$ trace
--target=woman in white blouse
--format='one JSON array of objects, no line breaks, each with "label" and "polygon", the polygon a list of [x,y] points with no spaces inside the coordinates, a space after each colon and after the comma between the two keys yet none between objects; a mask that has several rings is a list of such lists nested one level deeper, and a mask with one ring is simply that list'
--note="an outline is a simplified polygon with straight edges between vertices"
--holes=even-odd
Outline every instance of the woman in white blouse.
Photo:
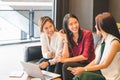
[{"label": "woman in white blouse", "polygon": [[[75,80],[120,80],[120,34],[115,21],[113,17],[110,13],[106,12],[103,13],[98,15],[97,15],[95,19],[96,23],[95,27],[97,31],[97,34],[101,36],[101,39],[99,41],[95,51],[96,57],[91,63],[84,67],[68,68],[68,70],[70,70],[73,75],[74,75],[76,76],[72,79]],[[105,44],[103,51],[103,52],[101,52],[101,44],[105,43],[103,44]],[[100,53],[104,53],[102,54]]]},{"label": "woman in white blouse", "polygon": [[40,37],[41,41],[42,51],[43,58],[39,60],[41,61],[37,62],[39,63],[39,67],[43,69],[47,68],[47,72],[48,71],[54,72],[54,69],[56,65],[54,64],[56,64],[56,60],[55,60],[58,56],[62,56],[66,57],[69,55],[64,54],[66,49],[67,49],[67,44],[65,44],[64,39],[59,32],[58,33],[55,27],[54,23],[50,17],[46,16],[43,17],[42,16],[38,23],[40,27]]}]

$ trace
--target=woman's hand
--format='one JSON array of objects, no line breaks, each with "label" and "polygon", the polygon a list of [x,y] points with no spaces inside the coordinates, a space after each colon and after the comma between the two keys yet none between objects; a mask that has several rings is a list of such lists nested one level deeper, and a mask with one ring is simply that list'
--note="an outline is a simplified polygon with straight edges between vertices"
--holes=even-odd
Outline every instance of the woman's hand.
[{"label": "woman's hand", "polygon": [[54,54],[51,50],[51,52],[47,54],[47,58],[53,58],[54,56]]},{"label": "woman's hand", "polygon": [[72,74],[76,76],[80,74],[84,71],[84,68],[82,67],[74,67],[76,68],[72,68],[72,70],[70,70]]},{"label": "woman's hand", "polygon": [[62,28],[59,32],[65,41],[66,39],[67,41],[67,35],[65,34],[63,29]]},{"label": "woman's hand", "polygon": [[56,61],[59,62],[64,63],[65,62],[65,58],[63,56],[59,55],[60,56],[56,57]]},{"label": "woman's hand", "polygon": [[48,62],[43,62],[39,64],[39,67],[43,69],[44,69],[49,65]]}]

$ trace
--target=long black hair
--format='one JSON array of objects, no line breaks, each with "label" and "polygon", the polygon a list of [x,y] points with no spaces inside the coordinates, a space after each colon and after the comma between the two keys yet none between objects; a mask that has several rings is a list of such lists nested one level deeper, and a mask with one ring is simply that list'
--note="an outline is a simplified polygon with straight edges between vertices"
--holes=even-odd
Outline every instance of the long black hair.
[{"label": "long black hair", "polygon": [[119,30],[118,28],[115,20],[111,14],[107,12],[103,12],[102,14],[98,14],[95,19],[98,30],[100,30],[100,27],[106,32],[112,35],[113,35],[119,39],[120,39],[120,35]]},{"label": "long black hair", "polygon": [[[79,22],[78,18],[73,14],[68,13],[68,14],[65,15],[63,19],[63,26],[64,32],[65,32],[67,36],[69,48],[70,47],[74,46],[73,45],[72,41],[73,35],[73,34],[68,28],[68,22],[69,18],[74,18]],[[79,30],[78,33],[79,37],[77,41],[79,43],[81,41],[82,37],[82,31],[79,26]]]}]

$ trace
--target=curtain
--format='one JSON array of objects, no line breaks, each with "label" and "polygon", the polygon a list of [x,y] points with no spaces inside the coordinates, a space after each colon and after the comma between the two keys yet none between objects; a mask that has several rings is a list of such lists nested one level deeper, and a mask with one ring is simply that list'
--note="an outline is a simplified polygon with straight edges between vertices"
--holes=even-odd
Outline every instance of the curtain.
[{"label": "curtain", "polygon": [[69,12],[69,0],[54,0],[54,8],[53,12],[54,10],[53,17],[54,21],[57,29],[58,30],[62,29],[62,24],[63,18],[65,15],[66,14]]}]

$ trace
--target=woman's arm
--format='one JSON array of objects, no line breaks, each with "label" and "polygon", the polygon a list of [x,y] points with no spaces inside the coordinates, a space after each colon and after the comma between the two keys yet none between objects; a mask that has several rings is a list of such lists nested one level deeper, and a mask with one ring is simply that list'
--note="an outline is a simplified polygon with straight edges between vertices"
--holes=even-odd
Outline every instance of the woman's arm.
[{"label": "woman's arm", "polygon": [[69,57],[69,52],[68,45],[68,41],[65,33],[61,33],[60,31],[60,35],[62,38],[62,44],[63,46],[62,47],[63,51],[62,49],[62,54],[57,56],[56,59],[57,62],[62,62],[62,59],[65,59]]},{"label": "woman's arm", "polygon": [[81,55],[73,57],[69,58],[66,58],[62,60],[63,63],[68,62],[77,62],[85,60],[86,60],[88,59]]},{"label": "woman's arm", "polygon": [[[69,57],[68,42],[66,36],[66,34],[64,33],[59,33],[59,38],[58,43],[59,41],[57,50],[56,53],[57,51],[59,57],[60,56],[67,58]],[[60,54],[60,55],[59,56],[59,54]]]},{"label": "woman's arm", "polygon": [[40,37],[41,41],[42,50],[42,54],[44,58],[51,58],[55,55],[54,54],[53,52],[49,50],[48,45],[49,42],[48,41],[45,34],[43,32]]},{"label": "woman's arm", "polygon": [[120,49],[120,45],[119,41],[115,40],[113,42],[112,40],[111,47],[109,50],[110,54],[109,52],[109,55],[103,63],[96,65],[95,65],[91,67],[85,67],[88,68],[88,71],[100,70],[101,69],[106,68],[110,65],[114,58],[118,51],[119,53]]},{"label": "woman's arm", "polygon": [[55,52],[55,57],[51,60],[49,60],[50,64],[51,65],[55,64],[57,61],[58,56],[59,57],[68,58],[69,57],[68,44],[66,40],[65,42],[65,38],[62,36],[63,34],[58,33],[55,38],[56,38],[54,42],[56,42],[56,47],[57,45]]},{"label": "woman's arm", "polygon": [[119,53],[120,49],[120,45],[119,41],[115,40],[111,43],[111,48],[108,50],[110,50],[109,53],[110,51],[109,55],[110,54],[107,58],[106,61],[102,62],[104,63],[94,65],[90,65],[92,62],[88,65],[85,67],[78,67],[73,69],[72,72],[75,76],[76,75],[82,73],[84,71],[93,71],[103,69],[108,67],[114,58],[118,51]]},{"label": "woman's arm", "polygon": [[67,58],[69,57],[69,51],[68,46],[68,42],[65,41],[64,44],[62,55],[62,57]]},{"label": "woman's arm", "polygon": [[83,51],[82,49],[83,53],[82,51],[82,56],[88,59],[93,60],[95,57],[94,44],[94,42],[92,32],[88,31],[90,32],[86,32],[83,37],[84,38],[83,41]]}]

